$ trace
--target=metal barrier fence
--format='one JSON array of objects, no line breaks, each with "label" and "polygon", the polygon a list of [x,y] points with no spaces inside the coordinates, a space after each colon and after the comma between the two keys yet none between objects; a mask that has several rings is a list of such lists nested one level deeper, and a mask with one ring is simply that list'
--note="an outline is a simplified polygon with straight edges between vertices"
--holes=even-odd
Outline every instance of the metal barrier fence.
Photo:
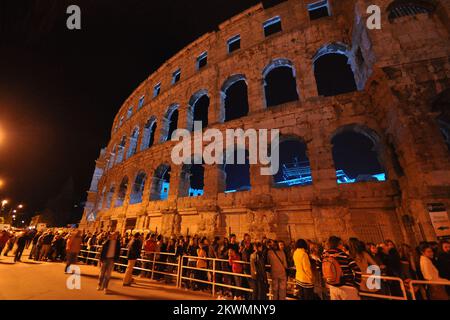
[{"label": "metal barrier fence", "polygon": [[[143,251],[142,254],[145,258],[136,259],[141,263],[139,265],[135,265],[133,269],[146,272],[150,275],[150,279],[154,279],[155,274],[162,275],[167,277],[174,278],[176,287],[180,288],[183,286],[183,282],[188,286],[193,283],[199,283],[211,286],[211,294],[215,296],[219,288],[240,291],[248,293],[253,293],[252,289],[241,284],[248,281],[241,281],[251,279],[251,275],[244,273],[236,273],[229,271],[229,267],[223,265],[229,266],[229,260],[224,259],[197,257],[199,256],[178,256],[174,253],[158,252],[147,252]],[[398,277],[394,277],[362,274],[362,279],[378,279],[384,282],[385,286],[389,282],[397,282],[402,295],[395,295],[379,293],[379,291],[371,292],[360,291],[360,296],[369,298],[395,300],[408,300],[408,295],[405,286],[404,280]],[[102,246],[90,246],[95,250],[81,249],[78,258],[86,263],[90,261],[98,262]],[[450,281],[433,281],[411,280],[408,282],[410,296],[412,300],[416,300],[416,295],[414,291],[414,285],[439,285],[450,286]],[[291,296],[297,297],[298,292],[295,281],[289,277],[286,285]],[[121,262],[116,262],[114,266],[127,268],[127,257],[124,253],[129,249],[122,247],[120,256]],[[270,300],[273,297],[272,286],[272,280],[268,277],[269,291],[267,295]],[[204,260],[207,266],[206,268],[201,268],[197,267],[197,261]],[[233,263],[238,263],[244,266],[250,266],[249,262],[235,260]],[[217,280],[221,280],[225,279],[232,280],[230,283],[224,283]]]},{"label": "metal barrier fence", "polygon": [[415,284],[420,285],[435,285],[450,286],[450,281],[433,281],[415,280],[410,280],[408,284],[412,300],[416,300],[416,295],[414,290],[414,286]]}]

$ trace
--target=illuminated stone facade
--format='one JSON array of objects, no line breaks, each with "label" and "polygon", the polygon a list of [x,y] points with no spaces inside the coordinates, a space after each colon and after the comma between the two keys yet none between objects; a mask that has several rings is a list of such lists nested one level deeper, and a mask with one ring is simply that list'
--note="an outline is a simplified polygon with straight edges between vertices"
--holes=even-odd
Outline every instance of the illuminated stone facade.
[{"label": "illuminated stone facade", "polygon": [[[206,34],[171,58],[137,88],[120,109],[114,122],[110,141],[99,157],[80,228],[92,230],[156,230],[168,236],[173,234],[226,235],[231,231],[241,238],[247,231],[255,237],[265,236],[288,240],[300,237],[320,241],[334,233],[345,238],[355,236],[367,241],[379,241],[386,239],[416,243],[423,239],[437,239],[427,208],[428,203],[440,203],[450,208],[450,156],[437,119],[442,116],[448,120],[450,73],[450,1],[433,1],[430,11],[398,17],[393,16],[393,7],[400,1],[384,0],[328,0],[329,16],[311,19],[308,4],[319,2],[315,0],[287,0],[273,6],[255,6],[221,24],[217,31]],[[251,190],[231,193],[224,193],[224,172],[217,166],[205,166],[203,195],[196,197],[180,196],[183,187],[181,167],[171,164],[171,150],[176,142],[167,141],[169,107],[178,106],[178,128],[190,128],[192,121],[192,101],[205,92],[209,96],[208,127],[223,130],[227,128],[279,128],[281,135],[297,137],[306,143],[313,183],[309,186],[274,187],[272,177],[260,175],[259,165],[250,165]],[[331,141],[334,135],[343,130],[355,130],[373,136],[380,161],[388,180],[337,184]],[[346,57],[354,75],[357,91],[331,96],[319,96],[314,69],[315,59],[327,53],[339,53]],[[278,65],[290,65],[295,76],[298,100],[267,108],[264,88],[266,71]],[[224,123],[225,83],[237,75],[247,83],[249,112],[246,116]],[[162,163],[171,167],[168,199],[151,201],[154,185],[158,183],[155,173]],[[381,30],[367,30],[366,25],[366,8],[372,4],[381,6]],[[141,203],[130,204],[134,183],[139,171],[146,174]],[[263,25],[275,17],[280,17],[282,30],[265,37]],[[148,139],[149,120],[156,120],[154,144],[142,151],[143,139]],[[240,48],[230,53],[226,41],[240,34]],[[127,176],[123,201],[117,202],[121,182]],[[207,51],[207,65],[198,69],[198,58]],[[138,109],[139,100],[144,96],[143,105]],[[136,149],[128,158],[130,146]],[[126,146],[119,151],[122,139]],[[133,105],[132,116],[126,115]],[[176,70],[181,70],[179,81]]]}]

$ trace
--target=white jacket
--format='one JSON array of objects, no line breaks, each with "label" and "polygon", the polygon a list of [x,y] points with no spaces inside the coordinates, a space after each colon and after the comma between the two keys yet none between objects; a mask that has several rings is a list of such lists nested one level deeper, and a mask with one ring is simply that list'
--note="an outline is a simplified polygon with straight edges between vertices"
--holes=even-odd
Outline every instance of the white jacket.
[{"label": "white jacket", "polygon": [[439,276],[439,272],[430,259],[422,255],[420,258],[420,266],[424,279],[430,281],[444,281],[447,280],[440,277]]}]

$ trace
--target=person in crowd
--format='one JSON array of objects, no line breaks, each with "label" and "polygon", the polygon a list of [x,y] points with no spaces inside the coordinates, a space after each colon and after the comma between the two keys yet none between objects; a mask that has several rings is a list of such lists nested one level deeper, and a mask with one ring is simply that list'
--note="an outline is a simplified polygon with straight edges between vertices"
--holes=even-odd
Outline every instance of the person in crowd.
[{"label": "person in crowd", "polygon": [[4,256],[8,256],[8,253],[12,250],[13,250],[14,245],[16,241],[17,237],[15,233],[16,232],[12,232],[12,233],[9,238],[7,242],[6,247],[4,250]]},{"label": "person in crowd", "polygon": [[37,251],[37,243],[39,239],[39,238],[42,234],[42,232],[38,232],[34,234],[31,244],[32,245],[29,256],[29,259],[35,259]]},{"label": "person in crowd", "polygon": [[27,239],[28,239],[28,235],[24,230],[18,237],[16,242],[17,246],[16,252],[15,253],[14,262],[21,262],[21,258],[26,245]]},{"label": "person in crowd", "polygon": [[268,286],[269,288],[267,275],[265,265],[266,258],[263,253],[263,244],[260,242],[258,242],[253,245],[253,252],[250,256],[250,270],[252,279],[250,282],[250,286],[253,291],[251,297],[252,300],[267,300]]},{"label": "person in crowd", "polygon": [[410,246],[406,244],[402,244],[399,248],[399,252],[401,265],[401,275],[400,273],[401,278],[405,280],[408,279],[417,279],[417,268],[416,266],[414,252]]},{"label": "person in crowd", "polygon": [[440,244],[440,249],[438,253],[437,260],[436,262],[440,277],[444,278],[445,279],[450,280],[450,242],[447,240],[442,240]]},{"label": "person in crowd", "polygon": [[357,264],[349,255],[344,252],[344,245],[342,239],[336,236],[331,236],[328,240],[327,247],[328,249],[324,251],[322,258],[322,272],[330,290],[330,300],[360,300],[358,288],[360,287],[361,277],[361,271]]},{"label": "person in crowd", "polygon": [[270,241],[269,244],[270,247],[267,253],[267,260],[269,265],[271,266],[270,271],[272,282],[272,292],[274,300],[285,300],[287,292],[287,260],[284,251],[281,251],[278,245],[278,241]]},{"label": "person in crowd", "polygon": [[133,237],[133,238],[128,244],[128,255],[127,253],[128,263],[127,268],[124,277],[123,282],[123,286],[130,286],[134,282],[133,277],[133,272],[136,262],[141,256],[142,241],[140,239],[140,233],[136,232]]},{"label": "person in crowd", "polygon": [[118,232],[114,232],[109,235],[108,239],[104,243],[100,255],[100,271],[97,290],[103,290],[105,294],[110,294],[108,287],[111,275],[115,262],[119,261],[121,245]]},{"label": "person in crowd", "polygon": [[[149,261],[153,261],[153,256],[156,251],[156,236],[153,234],[148,233],[146,237],[144,243],[144,248],[143,246],[144,252],[144,259]],[[154,269],[153,268],[152,262],[146,262],[144,265],[144,269],[150,270]],[[150,271],[146,271],[141,274],[142,277],[149,277],[151,272]]]},{"label": "person in crowd", "polygon": [[363,292],[374,292],[381,289],[381,286],[373,288],[372,283],[368,284],[367,280],[369,275],[373,274],[373,268],[379,268],[376,262],[372,257],[366,250],[365,244],[356,238],[350,238],[349,241],[349,255],[356,263],[361,271],[363,275],[368,276],[362,278],[359,290]]},{"label": "person in crowd", "polygon": [[[203,239],[200,243],[197,249],[197,254],[198,258],[196,262],[196,268],[202,269],[206,269],[208,265],[208,261],[206,260],[207,256],[207,246],[208,244],[206,239]],[[195,270],[198,271],[195,273],[196,277],[195,278],[202,281],[206,281],[208,280],[206,271],[199,270]],[[197,283],[197,288],[200,289],[205,290],[207,287],[204,283],[200,282]]]},{"label": "person in crowd", "polygon": [[54,236],[52,232],[53,231],[49,231],[43,236],[42,243],[42,244],[39,256],[39,260],[42,261],[46,261],[49,257],[50,250],[51,248],[51,244]]},{"label": "person in crowd", "polygon": [[[439,272],[433,262],[434,260],[434,252],[432,247],[429,243],[425,243],[420,245],[420,250],[421,254],[420,259],[420,268],[424,279],[428,281],[445,281],[446,279],[440,277]],[[440,285],[429,285],[429,298],[432,300],[448,300],[448,296],[444,286]]]},{"label": "person in crowd", "polygon": [[65,273],[69,273],[69,268],[72,264],[76,264],[79,252],[80,252],[81,248],[82,238],[81,231],[79,230],[74,230],[70,235],[68,239],[67,238],[66,249],[66,258]]},{"label": "person in crowd", "polygon": [[239,251],[239,245],[237,241],[237,238],[235,234],[231,234],[230,237],[230,241],[228,245],[229,248],[232,248],[237,254]]},{"label": "person in crowd", "polygon": [[[233,248],[236,246],[230,246],[229,251],[228,249],[229,265],[231,266],[231,270],[233,273],[242,274],[243,272],[243,267],[241,262],[241,257],[238,252]],[[234,275],[233,279],[234,281],[234,286],[239,287],[241,287],[242,283],[242,277],[238,275]],[[242,298],[242,294],[241,290],[234,290],[234,300],[241,300]]]},{"label": "person in crowd", "polygon": [[296,270],[295,280],[299,290],[299,299],[304,300],[314,300],[314,290],[313,273],[311,267],[310,259],[308,255],[308,246],[307,242],[303,239],[298,239],[296,243],[296,249],[294,252],[293,258]]},{"label": "person in crowd", "polygon": [[3,229],[0,233],[0,256],[3,251],[5,247],[9,240],[10,236],[8,231],[4,230]]},{"label": "person in crowd", "polygon": [[322,264],[321,257],[323,249],[320,244],[312,242],[309,245],[309,251],[311,267],[312,272],[313,276],[315,298],[318,298],[322,300],[328,300],[328,291],[326,287],[326,284],[323,278],[322,273]]}]

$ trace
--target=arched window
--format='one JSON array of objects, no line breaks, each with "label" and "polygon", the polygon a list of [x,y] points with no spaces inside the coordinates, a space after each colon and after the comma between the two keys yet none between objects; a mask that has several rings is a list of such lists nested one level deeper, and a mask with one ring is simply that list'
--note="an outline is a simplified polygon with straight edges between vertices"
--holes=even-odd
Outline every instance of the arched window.
[{"label": "arched window", "polygon": [[310,164],[307,154],[307,147],[305,143],[298,138],[290,137],[284,137],[280,143],[277,151],[279,152],[279,170],[273,177],[275,187],[287,187],[299,185],[303,186],[312,184],[312,180]]},{"label": "arched window", "polygon": [[446,89],[438,95],[434,102],[432,106],[432,110],[436,115],[436,120],[445,142],[450,152],[450,89]]},{"label": "arched window", "polygon": [[126,175],[122,180],[121,184],[120,184],[116,199],[115,203],[115,207],[120,207],[123,205],[127,191],[128,185],[128,178]]},{"label": "arched window", "polygon": [[131,136],[130,137],[129,147],[128,148],[127,159],[134,155],[135,154],[137,150],[137,146],[139,134],[139,128],[135,128],[133,131]]},{"label": "arched window", "polygon": [[342,44],[332,44],[327,46],[326,46],[319,50],[313,59],[314,63],[314,73],[318,90],[318,94],[322,96],[333,96],[345,93],[352,92],[357,90],[354,74],[349,61],[347,47]]},{"label": "arched window", "polygon": [[277,59],[266,67],[263,72],[266,106],[270,107],[297,100],[299,99],[297,90],[295,69],[292,63],[286,59]]},{"label": "arched window", "polygon": [[353,125],[340,128],[333,137],[331,141],[333,146],[332,150],[337,179],[337,183],[350,183],[372,181],[386,181],[386,176],[385,171],[380,162],[379,155],[379,136],[373,131],[364,127]]},{"label": "arched window", "polygon": [[187,127],[188,130],[193,131],[194,129],[194,122],[199,120],[202,124],[202,128],[206,128],[208,125],[208,110],[210,103],[210,99],[208,95],[206,90],[201,90],[194,94],[191,98],[189,102],[188,113],[187,122],[188,120]]},{"label": "arched window", "polygon": [[170,186],[170,170],[171,170],[170,166],[166,164],[162,164],[156,169],[153,177],[151,190],[150,195],[150,201],[161,200],[166,200],[168,197]]},{"label": "arched window", "polygon": [[248,98],[248,94],[247,83],[244,75],[238,74],[230,77],[226,80],[221,89],[221,110],[220,121],[223,122],[234,120],[248,115],[249,109]]},{"label": "arched window", "polygon": [[145,184],[147,176],[145,172],[140,170],[136,176],[130,196],[130,204],[135,204],[140,203],[142,202],[144,189]]},{"label": "arched window", "polygon": [[180,179],[179,196],[182,197],[194,197],[203,195],[204,187],[204,165],[201,163],[197,164],[192,161],[191,164],[184,164],[182,168]]},{"label": "arched window", "polygon": [[126,136],[123,136],[121,141],[118,147],[117,152],[116,163],[121,163],[123,160],[125,150],[126,142]]},{"label": "arched window", "polygon": [[106,186],[104,186],[102,191],[97,204],[97,210],[102,210],[103,208],[106,192]]},{"label": "arched window", "polygon": [[112,202],[113,197],[115,192],[115,188],[113,184],[112,186],[110,186],[109,192],[108,192],[106,200],[106,208],[111,208]]},{"label": "arched window", "polygon": [[429,14],[434,12],[436,6],[432,1],[426,0],[395,0],[387,7],[388,17],[389,21],[391,22],[400,17],[407,16],[414,16],[420,14]]},{"label": "arched window", "polygon": [[168,109],[164,118],[163,119],[163,125],[162,129],[161,140],[162,142],[170,140],[174,131],[178,128],[178,116],[179,114],[178,109],[179,105],[177,104],[172,104]]},{"label": "arched window", "polygon": [[[226,158],[224,166],[225,180],[225,193],[228,193],[242,191],[246,191],[251,189],[250,177],[250,173],[249,154],[247,150],[236,150],[232,156]],[[244,163],[240,163],[240,157],[238,155],[239,152],[245,152],[245,159]]]},{"label": "arched window", "polygon": [[152,116],[147,122],[144,127],[142,140],[141,147],[141,151],[145,150],[151,147],[154,143],[155,133],[157,128],[157,124],[156,117]]}]

